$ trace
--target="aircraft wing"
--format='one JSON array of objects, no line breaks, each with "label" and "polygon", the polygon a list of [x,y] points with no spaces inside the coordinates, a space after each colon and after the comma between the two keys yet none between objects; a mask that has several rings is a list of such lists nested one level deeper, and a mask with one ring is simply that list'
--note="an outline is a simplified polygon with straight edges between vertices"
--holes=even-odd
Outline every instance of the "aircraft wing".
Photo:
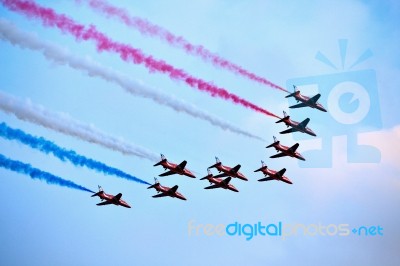
[{"label": "aircraft wing", "polygon": [[219,174],[213,177],[216,177],[214,178],[225,177],[229,175],[225,173],[220,173],[222,174]]},{"label": "aircraft wing", "polygon": [[270,181],[275,179],[272,177],[267,177],[265,178],[260,179],[257,181]]},{"label": "aircraft wing", "polygon": [[238,172],[241,166],[239,163],[238,165],[237,165],[231,169],[231,172],[236,173]]},{"label": "aircraft wing", "polygon": [[299,143],[296,143],[296,144],[289,148],[289,152],[290,151],[294,153],[297,149],[299,147]]},{"label": "aircraft wing", "polygon": [[305,107],[309,106],[304,103],[300,103],[289,107],[290,108],[297,108]]},{"label": "aircraft wing", "polygon": [[228,177],[222,181],[224,184],[225,185],[229,184],[229,182],[230,182],[232,178],[230,177]]},{"label": "aircraft wing", "polygon": [[314,104],[318,101],[319,97],[320,99],[321,94],[318,94],[314,96],[307,101]]},{"label": "aircraft wing", "polygon": [[159,175],[160,176],[167,176],[171,175],[176,174],[175,172],[170,170],[171,171],[168,171]]},{"label": "aircraft wing", "polygon": [[155,198],[168,196],[168,194],[164,192],[162,192],[162,193],[154,195],[154,196],[151,197]]},{"label": "aircraft wing", "polygon": [[212,185],[204,188],[205,189],[211,189],[218,188],[221,186],[217,185]]},{"label": "aircraft wing", "polygon": [[286,168],[281,169],[279,172],[276,173],[277,176],[282,177],[283,177],[284,173],[286,172]]},{"label": "aircraft wing", "polygon": [[287,156],[285,153],[279,153],[277,154],[269,157],[272,158],[277,158]]},{"label": "aircraft wing", "polygon": [[100,206],[111,204],[113,203],[110,201],[105,201],[97,204],[95,205]]},{"label": "aircraft wing", "polygon": [[178,187],[178,185],[173,186],[175,187],[170,188],[168,192],[173,193],[175,193],[177,191]]},{"label": "aircraft wing", "polygon": [[179,164],[178,167],[183,170],[185,167],[187,163],[187,161],[185,160]]},{"label": "aircraft wing", "polygon": [[295,128],[291,128],[286,130],[285,130],[279,133],[281,134],[285,134],[300,131]]},{"label": "aircraft wing", "polygon": [[308,117],[307,119],[306,119],[297,125],[300,127],[305,128],[306,128],[306,127],[310,120]]},{"label": "aircraft wing", "polygon": [[117,194],[116,196],[114,196],[113,200],[115,200],[119,201],[121,198],[122,197],[122,193]]}]

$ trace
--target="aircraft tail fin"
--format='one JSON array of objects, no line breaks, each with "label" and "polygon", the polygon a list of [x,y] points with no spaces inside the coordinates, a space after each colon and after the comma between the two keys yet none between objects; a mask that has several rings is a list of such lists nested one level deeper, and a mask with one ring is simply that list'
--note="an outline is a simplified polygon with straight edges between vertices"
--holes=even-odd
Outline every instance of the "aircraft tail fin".
[{"label": "aircraft tail fin", "polygon": [[294,89],[294,92],[284,97],[286,98],[293,97],[297,94],[299,93],[299,91],[295,85],[293,85]]},{"label": "aircraft tail fin", "polygon": [[93,195],[90,196],[93,197],[98,196],[102,193],[100,192],[96,192],[98,193],[94,193]]},{"label": "aircraft tail fin", "polygon": [[275,146],[273,145],[279,144],[279,140],[276,140],[278,139],[274,136],[273,135],[274,142],[271,144],[265,147],[268,148]]},{"label": "aircraft tail fin", "polygon": [[213,175],[210,169],[207,169],[207,171],[208,175],[200,179],[200,180],[204,180],[208,178],[213,176]]},{"label": "aircraft tail fin", "polygon": [[282,118],[275,123],[279,123],[283,122],[289,118],[290,116],[287,115],[285,111],[283,111],[283,118]]},{"label": "aircraft tail fin", "polygon": [[104,192],[101,186],[99,185],[98,184],[98,189],[99,191],[98,192],[93,194],[91,197],[93,197],[98,196]]},{"label": "aircraft tail fin", "polygon": [[217,162],[213,165],[207,168],[210,169],[208,168],[213,168],[221,164],[221,162],[218,157],[215,157],[216,161]]},{"label": "aircraft tail fin", "polygon": [[147,189],[153,188],[157,186],[158,184],[159,186],[159,182],[157,178],[155,176],[154,179],[154,184],[148,187]]},{"label": "aircraft tail fin", "polygon": [[253,172],[258,172],[267,167],[263,160],[261,160],[262,165],[261,168],[258,169]]},{"label": "aircraft tail fin", "polygon": [[167,161],[166,157],[162,154],[161,155],[161,161],[160,161],[152,166],[157,166],[162,164],[163,162]]}]

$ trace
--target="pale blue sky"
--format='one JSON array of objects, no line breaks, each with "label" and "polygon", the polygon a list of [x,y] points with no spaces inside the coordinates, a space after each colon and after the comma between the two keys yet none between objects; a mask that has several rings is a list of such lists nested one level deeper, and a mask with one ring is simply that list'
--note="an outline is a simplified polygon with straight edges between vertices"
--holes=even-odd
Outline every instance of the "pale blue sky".
[{"label": "pale blue sky", "polygon": [[[189,161],[187,167],[201,177],[206,175],[206,168],[214,163],[214,156],[218,156],[225,165],[242,164],[242,171],[251,181],[231,180],[240,193],[221,190],[203,190],[207,182],[180,176],[158,178],[162,184],[169,186],[178,184],[180,192],[188,198],[187,202],[169,198],[153,199],[154,191],[147,190],[146,186],[75,167],[17,143],[0,139],[0,152],[6,156],[25,162],[94,190],[100,183],[107,193],[121,193],[132,209],[112,206],[96,207],[98,200],[85,193],[51,185],[0,168],[1,230],[0,265],[158,265],[162,264],[187,265],[350,265],[400,265],[398,249],[400,236],[398,226],[400,214],[399,147],[398,86],[399,82],[400,8],[397,1],[290,1],[285,4],[280,1],[177,1],[112,1],[133,14],[147,19],[246,68],[282,86],[290,79],[346,72],[332,69],[314,58],[319,50],[336,64],[340,66],[339,39],[348,39],[347,60],[353,63],[366,49],[371,49],[373,56],[352,70],[375,70],[383,130],[358,137],[366,143],[381,148],[382,161],[375,164],[350,164],[346,163],[345,136],[334,138],[333,168],[302,168],[292,158],[268,159],[275,152],[265,149],[275,135],[286,145],[296,142],[297,136],[278,134],[285,127],[273,119],[197,91],[162,74],[150,74],[144,66],[125,63],[112,53],[97,53],[92,42],[79,42],[55,29],[45,28],[38,21],[27,19],[0,6],[0,17],[11,21],[21,30],[35,33],[43,39],[66,48],[76,56],[89,57],[163,92],[180,98],[266,140],[259,141],[221,130],[203,121],[125,92],[118,85],[88,76],[74,69],[48,61],[41,53],[13,46],[8,41],[0,41],[0,90],[44,106],[48,110],[67,113],[76,119],[157,153],[163,153],[173,162]],[[289,107],[283,92],[266,87],[213,66],[168,45],[157,39],[143,36],[119,22],[97,14],[84,5],[78,6],[72,1],[39,1],[44,5],[65,13],[84,24],[93,23],[115,40],[127,43],[188,72],[227,89],[279,115]],[[250,241],[240,237],[188,237],[189,220],[199,223],[227,224],[237,221],[243,223],[272,222],[366,225],[380,225],[384,227],[384,237],[295,237],[288,239],[257,237]],[[36,136],[43,136],[59,145],[123,170],[149,182],[163,170],[152,166],[155,162],[117,153],[15,118],[0,111],[0,120]],[[260,159],[273,169],[287,168],[286,174],[294,182],[292,186],[279,182],[257,182],[261,175],[252,171],[260,167]],[[324,114],[308,108],[291,113],[295,121],[311,117],[310,128],[323,133],[330,126],[323,123]],[[305,143],[298,148],[301,152],[314,143]]]}]

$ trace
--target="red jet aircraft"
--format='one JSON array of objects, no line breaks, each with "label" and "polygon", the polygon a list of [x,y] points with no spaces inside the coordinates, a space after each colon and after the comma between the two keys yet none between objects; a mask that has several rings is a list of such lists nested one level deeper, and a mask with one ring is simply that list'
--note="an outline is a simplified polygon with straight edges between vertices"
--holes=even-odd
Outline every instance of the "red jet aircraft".
[{"label": "red jet aircraft", "polygon": [[285,182],[289,184],[293,184],[290,179],[285,176],[284,175],[284,174],[286,170],[284,167],[282,170],[278,171],[276,171],[269,169],[268,168],[263,161],[261,161],[262,165],[262,167],[254,171],[255,172],[261,171],[264,175],[266,177],[258,180],[259,181],[265,181],[276,180]]},{"label": "red jet aircraft", "polygon": [[99,206],[111,204],[118,205],[128,208],[131,208],[131,206],[127,204],[124,200],[121,199],[122,195],[121,193],[117,194],[116,196],[105,193],[101,187],[102,186],[98,186],[99,190],[100,191],[96,193],[91,196],[92,197],[99,196],[102,202],[104,200],[106,201],[97,204],[95,205]]},{"label": "red jet aircraft", "polygon": [[273,147],[279,152],[279,151],[281,152],[277,154],[269,157],[271,158],[275,158],[287,156],[293,157],[298,159],[301,160],[305,161],[305,159],[300,153],[296,152],[297,148],[299,147],[299,143],[297,143],[291,147],[290,148],[286,146],[280,144],[280,141],[277,140],[275,136],[273,137],[275,142],[271,144],[266,147],[267,148]]},{"label": "red jet aircraft", "polygon": [[186,200],[186,199],[181,193],[177,192],[178,186],[179,185],[175,185],[175,186],[171,188],[164,186],[160,185],[160,184],[156,178],[154,178],[155,180],[155,184],[148,187],[148,189],[153,188],[157,189],[157,193],[161,192],[161,194],[157,194],[151,197],[155,198],[169,196],[169,197],[178,198],[182,200]]},{"label": "red jet aircraft", "polygon": [[209,169],[208,170],[208,175],[200,179],[201,180],[207,179],[210,183],[210,184],[214,184],[203,189],[210,189],[219,188],[228,189],[236,192],[240,192],[231,184],[228,183],[231,181],[231,177],[228,177],[225,179],[224,180],[220,178],[213,177],[213,175]]},{"label": "red jet aircraft", "polygon": [[293,108],[308,107],[306,106],[320,110],[324,112],[328,112],[327,111],[321,104],[317,102],[321,95],[322,94],[318,94],[310,98],[310,97],[305,96],[301,95],[300,91],[296,89],[298,88],[297,87],[293,85],[294,89],[294,93],[292,93],[286,96],[286,98],[293,97],[295,98],[297,102],[301,102],[301,103],[291,106],[288,108]]},{"label": "red jet aircraft", "polygon": [[185,168],[187,161],[185,160],[181,163],[179,165],[172,163],[168,162],[166,158],[162,153],[161,156],[161,161],[153,165],[155,166],[162,165],[166,171],[168,169],[170,170],[166,172],[159,175],[160,176],[167,176],[175,174],[184,175],[185,175],[192,178],[196,178],[192,172]]},{"label": "red jet aircraft", "polygon": [[298,131],[304,133],[308,134],[312,136],[316,136],[316,135],[310,128],[306,127],[310,120],[311,119],[307,118],[303,121],[301,123],[294,121],[289,118],[291,117],[287,115],[285,111],[283,111],[284,117],[276,122],[277,123],[284,122],[288,128],[289,126],[292,127],[279,133],[284,134],[285,134]]},{"label": "red jet aircraft", "polygon": [[222,165],[222,164],[218,158],[219,157],[215,157],[216,161],[216,163],[208,168],[216,168],[219,172],[223,172],[223,173],[216,176],[215,177],[215,178],[229,176],[236,178],[242,179],[243,180],[248,181],[248,180],[242,173],[238,172],[241,166],[240,164],[239,164],[232,168],[227,166]]}]

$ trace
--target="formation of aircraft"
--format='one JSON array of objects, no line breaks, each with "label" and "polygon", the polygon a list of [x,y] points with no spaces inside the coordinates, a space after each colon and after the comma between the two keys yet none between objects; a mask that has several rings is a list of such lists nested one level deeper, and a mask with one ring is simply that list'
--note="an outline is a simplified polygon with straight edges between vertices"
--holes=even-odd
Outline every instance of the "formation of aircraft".
[{"label": "formation of aircraft", "polygon": [[212,185],[209,186],[204,188],[205,189],[209,189],[220,188],[227,189],[231,190],[235,192],[240,192],[236,189],[237,188],[228,182],[230,182],[232,177],[230,177],[230,176],[225,179],[214,177],[209,168],[208,171],[208,175],[200,179],[201,180],[203,180],[207,179]]},{"label": "formation of aircraft", "polygon": [[324,112],[328,112],[327,111],[321,104],[317,102],[321,95],[319,93],[312,97],[309,97],[302,95],[295,85],[293,85],[294,89],[294,92],[286,96],[286,98],[293,97],[295,98],[297,102],[301,102],[301,103],[288,107],[290,108],[294,108],[309,107],[317,109]]},{"label": "formation of aircraft", "polygon": [[151,197],[156,198],[163,197],[167,196],[180,199],[182,200],[186,200],[186,199],[181,193],[177,192],[178,188],[178,185],[176,185],[171,188],[166,186],[162,186],[156,178],[154,178],[155,182],[154,184],[148,187],[148,189],[152,188],[156,189],[157,193],[161,193],[153,196]]},{"label": "formation of aircraft", "polygon": [[280,132],[280,134],[285,134],[295,132],[300,132],[308,134],[312,136],[316,136],[316,135],[310,128],[306,127],[310,120],[311,119],[307,118],[301,122],[300,123],[292,120],[291,121],[290,116],[287,115],[285,111],[283,111],[284,117],[276,122],[277,123],[285,122],[283,123],[285,123],[287,127],[291,127],[291,128]]},{"label": "formation of aircraft", "polygon": [[99,190],[100,191],[96,193],[91,196],[92,197],[98,196],[101,200],[102,202],[95,205],[100,206],[107,205],[111,204],[118,205],[128,208],[131,208],[131,206],[121,199],[122,195],[121,193],[117,194],[116,196],[109,194],[105,193],[101,187],[102,186],[98,186]]},{"label": "formation of aircraft", "polygon": [[215,157],[216,161],[217,162],[209,167],[208,168],[208,169],[212,168],[216,168],[221,174],[215,176],[216,178],[220,177],[224,177],[228,176],[241,179],[247,181],[249,180],[243,175],[243,174],[239,172],[241,165],[239,164],[232,168],[227,166],[224,166],[221,162],[218,157]]},{"label": "formation of aircraft", "polygon": [[[218,188],[227,189],[236,192],[240,191],[230,183],[233,177],[243,180],[248,181],[248,178],[238,171],[241,167],[240,163],[233,167],[226,166],[222,164],[218,157],[215,157],[216,163],[207,168],[208,175],[199,180],[209,180],[210,185],[203,189],[213,189]],[[167,171],[159,175],[163,177],[176,174],[183,175],[193,178],[197,178],[191,171],[186,168],[187,163],[186,159],[179,164],[169,162],[163,154],[161,154],[161,161],[157,162],[154,166],[161,166]],[[317,135],[307,126],[311,118],[307,118],[300,122],[293,121],[283,110],[283,117],[279,119],[276,123],[283,123],[289,128],[279,133],[284,134],[298,132],[304,133],[313,136]],[[326,112],[326,110],[318,101],[321,95],[318,94],[312,97],[303,96],[298,89],[294,85],[294,92],[286,96],[286,98],[293,97],[300,103],[289,107],[294,108],[309,107]],[[274,136],[274,142],[265,148],[275,148],[278,153],[269,157],[276,158],[288,156],[305,161],[305,159],[300,153],[296,151],[299,146],[299,142],[290,147],[282,145],[278,139]],[[262,172],[265,177],[258,180],[259,182],[276,180],[284,182],[288,184],[294,184],[289,178],[285,176],[286,168],[277,171],[268,168],[264,161],[261,161],[262,166],[253,172]],[[167,197],[177,198],[183,200],[187,200],[182,194],[178,192],[178,184],[172,187],[162,186],[158,180],[154,177],[155,183],[147,188],[149,189],[153,188],[158,192],[152,198]],[[99,206],[111,204],[118,205],[128,208],[132,208],[125,201],[121,199],[122,195],[121,192],[115,196],[105,193],[99,185],[99,191],[91,196],[93,197],[98,196],[102,202],[97,204]],[[210,168],[216,168],[220,174],[214,176],[211,171]],[[222,177],[226,177],[224,180]]]},{"label": "formation of aircraft", "polygon": [[299,146],[299,143],[297,143],[290,147],[282,145],[281,145],[279,139],[278,141],[274,135],[273,140],[274,138],[274,142],[266,147],[267,148],[274,147],[279,153],[269,157],[272,158],[277,158],[287,156],[293,157],[298,159],[301,160],[305,161],[305,159],[300,153],[296,151]]},{"label": "formation of aircraft", "polygon": [[153,165],[156,166],[161,165],[163,166],[165,170],[170,170],[166,172],[159,175],[160,176],[167,176],[175,174],[184,175],[192,178],[196,178],[194,174],[189,170],[185,168],[187,163],[186,159],[179,164],[176,164],[169,162],[163,154],[161,154],[161,161]]},{"label": "formation of aircraft", "polygon": [[254,171],[254,172],[258,172],[260,171],[264,174],[265,178],[264,178],[257,180],[261,182],[264,181],[268,181],[275,180],[282,181],[289,184],[293,184],[291,180],[285,176],[284,175],[285,171],[286,173],[286,168],[281,169],[280,171],[276,171],[268,168],[265,164],[264,161],[261,161],[262,165],[262,167]]}]

